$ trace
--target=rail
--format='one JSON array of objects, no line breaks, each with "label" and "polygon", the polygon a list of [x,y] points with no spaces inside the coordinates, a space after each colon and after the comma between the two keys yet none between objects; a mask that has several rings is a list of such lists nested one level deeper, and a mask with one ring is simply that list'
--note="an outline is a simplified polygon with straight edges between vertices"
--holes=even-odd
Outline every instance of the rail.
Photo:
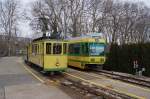
[{"label": "rail", "polygon": [[[60,86],[67,86],[68,88],[72,88],[76,87],[77,88],[81,91],[81,90],[88,94],[88,93],[91,94],[95,95],[97,97],[101,96],[99,97],[106,99],[121,99],[119,98],[128,99],[130,98],[135,99],[145,99],[142,97],[134,96],[129,94],[125,94],[117,90],[109,88],[100,84],[86,80],[86,79],[79,77],[78,76],[67,73],[63,73],[63,74],[58,76],[50,75],[41,75],[40,70],[39,68],[30,64],[30,66],[29,67],[25,67],[30,69],[31,73],[34,77],[38,78],[36,74],[31,71],[33,71],[39,74],[39,75],[45,80],[40,82],[44,83],[43,82],[46,84],[52,83],[57,84]],[[25,63],[28,65],[29,65],[26,61]]]},{"label": "rail", "polygon": [[95,73],[100,74],[108,77],[113,79],[120,80],[126,82],[132,83],[138,85],[139,85],[150,88],[150,80],[147,80],[147,78],[143,78],[131,75],[127,74],[123,74],[111,71],[101,70],[94,70],[94,72],[97,72]]}]

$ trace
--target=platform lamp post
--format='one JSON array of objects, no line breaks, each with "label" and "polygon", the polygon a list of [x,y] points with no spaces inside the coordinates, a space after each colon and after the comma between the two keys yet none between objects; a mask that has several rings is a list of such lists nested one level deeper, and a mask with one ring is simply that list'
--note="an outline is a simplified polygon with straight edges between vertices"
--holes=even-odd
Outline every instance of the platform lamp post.
[{"label": "platform lamp post", "polygon": [[42,17],[40,17],[39,20],[42,26],[43,37],[46,37],[46,33],[48,29],[48,19],[49,21],[48,17],[44,16]]}]

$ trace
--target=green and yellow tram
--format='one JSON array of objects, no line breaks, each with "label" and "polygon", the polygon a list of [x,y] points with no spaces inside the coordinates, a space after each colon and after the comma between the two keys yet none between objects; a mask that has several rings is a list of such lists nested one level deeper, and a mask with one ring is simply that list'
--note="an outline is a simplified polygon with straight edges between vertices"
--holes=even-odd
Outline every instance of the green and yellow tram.
[{"label": "green and yellow tram", "polygon": [[81,69],[96,68],[102,68],[103,65],[106,59],[105,60],[105,55],[104,51],[106,43],[104,39],[100,39],[94,38],[90,37],[92,38],[82,38],[74,39],[73,41],[73,39],[69,41],[68,46],[68,65],[71,66],[76,67]]},{"label": "green and yellow tram", "polygon": [[54,40],[40,38],[33,40],[33,41],[27,48],[27,61],[31,63],[35,64],[40,67],[41,67],[43,71],[47,72],[54,71],[65,71],[67,68],[67,42],[63,41]]}]

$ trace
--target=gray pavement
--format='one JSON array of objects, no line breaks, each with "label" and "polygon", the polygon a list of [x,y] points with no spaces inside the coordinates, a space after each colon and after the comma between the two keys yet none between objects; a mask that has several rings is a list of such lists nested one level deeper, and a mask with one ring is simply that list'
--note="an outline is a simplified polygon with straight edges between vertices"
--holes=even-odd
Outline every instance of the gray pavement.
[{"label": "gray pavement", "polygon": [[0,99],[72,99],[68,95],[58,88],[57,87],[43,84],[36,79],[31,75],[23,68],[24,64],[22,63],[22,59],[19,57],[5,57],[0,59]]}]

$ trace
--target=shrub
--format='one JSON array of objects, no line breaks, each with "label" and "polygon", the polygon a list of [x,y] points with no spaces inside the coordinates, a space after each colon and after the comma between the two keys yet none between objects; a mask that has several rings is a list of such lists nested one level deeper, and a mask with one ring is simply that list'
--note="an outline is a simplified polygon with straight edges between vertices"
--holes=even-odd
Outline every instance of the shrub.
[{"label": "shrub", "polygon": [[131,44],[119,45],[115,44],[111,45],[111,47],[109,53],[107,53],[107,58],[106,62],[104,66],[104,69],[108,70],[112,70],[115,71],[128,73],[135,74],[135,69],[133,67],[133,61],[137,60],[140,68],[144,68],[143,67],[147,70],[146,71],[142,73],[146,76],[150,76],[150,43],[146,43],[142,44]]}]

